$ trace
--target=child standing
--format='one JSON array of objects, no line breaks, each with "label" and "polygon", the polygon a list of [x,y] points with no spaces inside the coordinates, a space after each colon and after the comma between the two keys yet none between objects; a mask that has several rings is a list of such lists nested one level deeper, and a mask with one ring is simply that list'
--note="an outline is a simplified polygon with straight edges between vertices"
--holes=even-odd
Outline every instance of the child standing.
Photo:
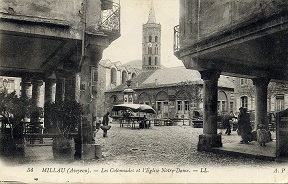
[{"label": "child standing", "polygon": [[262,146],[266,146],[266,143],[270,141],[270,137],[268,131],[266,130],[264,125],[263,124],[259,124],[258,126],[257,133],[257,140],[261,147]]}]

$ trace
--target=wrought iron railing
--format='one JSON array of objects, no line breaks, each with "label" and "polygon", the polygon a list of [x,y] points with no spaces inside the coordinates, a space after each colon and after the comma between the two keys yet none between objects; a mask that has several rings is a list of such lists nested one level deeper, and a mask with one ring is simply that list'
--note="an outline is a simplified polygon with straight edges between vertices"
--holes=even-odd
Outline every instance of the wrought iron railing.
[{"label": "wrought iron railing", "polygon": [[174,52],[175,52],[179,51],[180,47],[179,38],[179,25],[178,25],[174,27],[174,42],[173,46]]},{"label": "wrought iron railing", "polygon": [[120,6],[119,4],[112,1],[106,0],[101,0],[102,5],[101,3],[102,16],[101,21],[98,26],[98,28],[100,31],[109,32],[113,32],[120,33]]}]

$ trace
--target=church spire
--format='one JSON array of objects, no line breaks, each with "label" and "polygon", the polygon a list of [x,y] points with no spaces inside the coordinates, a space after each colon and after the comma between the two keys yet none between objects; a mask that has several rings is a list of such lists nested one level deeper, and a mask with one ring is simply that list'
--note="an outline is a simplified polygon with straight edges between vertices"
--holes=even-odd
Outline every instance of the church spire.
[{"label": "church spire", "polygon": [[154,9],[153,4],[153,0],[151,0],[151,5],[148,20],[146,24],[143,24],[142,29],[142,69],[145,70],[152,70],[161,69],[161,27],[160,23],[156,23],[156,21]]},{"label": "church spire", "polygon": [[150,12],[149,10],[149,15],[147,23],[156,23],[155,11],[154,10],[153,4],[153,0],[151,2]]}]

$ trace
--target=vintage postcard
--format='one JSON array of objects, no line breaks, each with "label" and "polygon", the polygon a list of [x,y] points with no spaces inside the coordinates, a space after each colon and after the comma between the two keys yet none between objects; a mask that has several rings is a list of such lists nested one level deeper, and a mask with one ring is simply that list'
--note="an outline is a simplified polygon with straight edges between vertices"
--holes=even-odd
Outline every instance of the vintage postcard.
[{"label": "vintage postcard", "polygon": [[0,0],[0,126],[0,182],[7,183],[269,183],[288,183],[288,114],[286,109],[288,108],[287,38],[288,21],[287,10],[288,2],[267,0],[114,0]]}]

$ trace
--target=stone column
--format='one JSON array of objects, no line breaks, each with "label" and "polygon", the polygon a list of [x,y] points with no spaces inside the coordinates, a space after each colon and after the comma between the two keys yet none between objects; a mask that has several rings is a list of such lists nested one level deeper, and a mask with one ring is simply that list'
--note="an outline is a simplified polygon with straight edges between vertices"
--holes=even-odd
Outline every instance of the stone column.
[{"label": "stone column", "polygon": [[[96,103],[96,98],[98,90],[97,83],[93,84],[92,78],[91,71],[93,67],[97,67],[102,57],[103,50],[104,48],[100,45],[92,44],[93,42],[98,44],[101,42],[94,42],[92,38],[91,43],[86,49],[86,55],[85,59],[81,65],[81,84],[83,87],[81,91],[81,104],[83,108],[82,125],[80,129],[80,133],[82,134],[81,139],[75,139],[77,149],[75,155],[81,155],[81,159],[88,159],[95,158],[95,154],[96,150],[94,142],[92,138],[92,122],[94,117],[97,113],[97,108],[99,108]],[[105,104],[100,104],[103,105]]]},{"label": "stone column", "polygon": [[204,150],[205,151],[209,150],[213,147],[221,147],[222,145],[221,135],[217,135],[217,111],[218,89],[218,79],[220,76],[220,71],[209,69],[211,70],[200,71],[201,77],[203,80],[203,87],[204,91],[203,98],[204,116],[203,123],[203,134],[199,135],[198,150],[200,151]]},{"label": "stone column", "polygon": [[38,112],[38,106],[39,108],[41,104],[40,99],[40,91],[42,84],[43,86],[43,81],[38,79],[34,79],[32,82],[32,106],[34,110],[31,113],[30,121],[33,123],[38,122],[39,116],[40,114]]},{"label": "stone column", "polygon": [[74,71],[66,71],[66,75],[65,90],[65,99],[70,100],[76,100],[78,103],[80,99],[80,86],[79,73],[78,73]]},{"label": "stone column", "polygon": [[31,79],[26,77],[22,77],[21,86],[21,96],[26,99],[29,99],[29,91],[31,90],[32,82],[31,84]]},{"label": "stone column", "polygon": [[43,80],[41,80],[35,79],[37,80],[33,80],[32,85],[33,85],[32,88],[32,104],[36,107],[40,107],[41,102],[40,101],[40,91],[41,87],[43,84]]},{"label": "stone column", "polygon": [[[103,51],[102,47],[101,47],[97,45],[92,45],[91,43],[86,49],[86,58],[82,65],[81,72],[81,84],[85,85],[85,90],[81,90],[81,103],[83,106],[84,111],[83,113],[83,117],[87,119],[90,122],[92,122],[92,116],[96,116],[97,114],[97,108],[99,108],[99,104],[97,107],[97,98],[98,90],[97,82],[92,81],[92,68],[93,68],[97,69],[100,59],[101,61]],[[104,108],[104,103],[103,106]]]},{"label": "stone column", "polygon": [[60,71],[62,70],[56,72],[56,91],[55,100],[56,104],[58,102],[64,101],[65,97],[65,82],[64,71]]},{"label": "stone column", "polygon": [[255,115],[254,130],[258,129],[257,128],[257,125],[261,123],[262,124],[264,124],[266,128],[268,127],[267,112],[267,90],[270,79],[264,78],[254,78],[256,79],[252,79],[255,86]]},{"label": "stone column", "polygon": [[48,78],[46,79],[45,80],[45,94],[44,114],[44,118],[45,132],[51,133],[57,131],[54,129],[56,129],[54,125],[53,127],[53,123],[50,119],[50,118],[47,113],[45,113],[46,110],[47,112],[47,105],[52,103],[55,102],[55,88],[54,90],[56,83],[56,79],[52,78]]},{"label": "stone column", "polygon": [[45,80],[45,103],[53,103],[55,100],[55,93],[53,89],[56,84],[56,79],[53,79],[49,78]]}]

